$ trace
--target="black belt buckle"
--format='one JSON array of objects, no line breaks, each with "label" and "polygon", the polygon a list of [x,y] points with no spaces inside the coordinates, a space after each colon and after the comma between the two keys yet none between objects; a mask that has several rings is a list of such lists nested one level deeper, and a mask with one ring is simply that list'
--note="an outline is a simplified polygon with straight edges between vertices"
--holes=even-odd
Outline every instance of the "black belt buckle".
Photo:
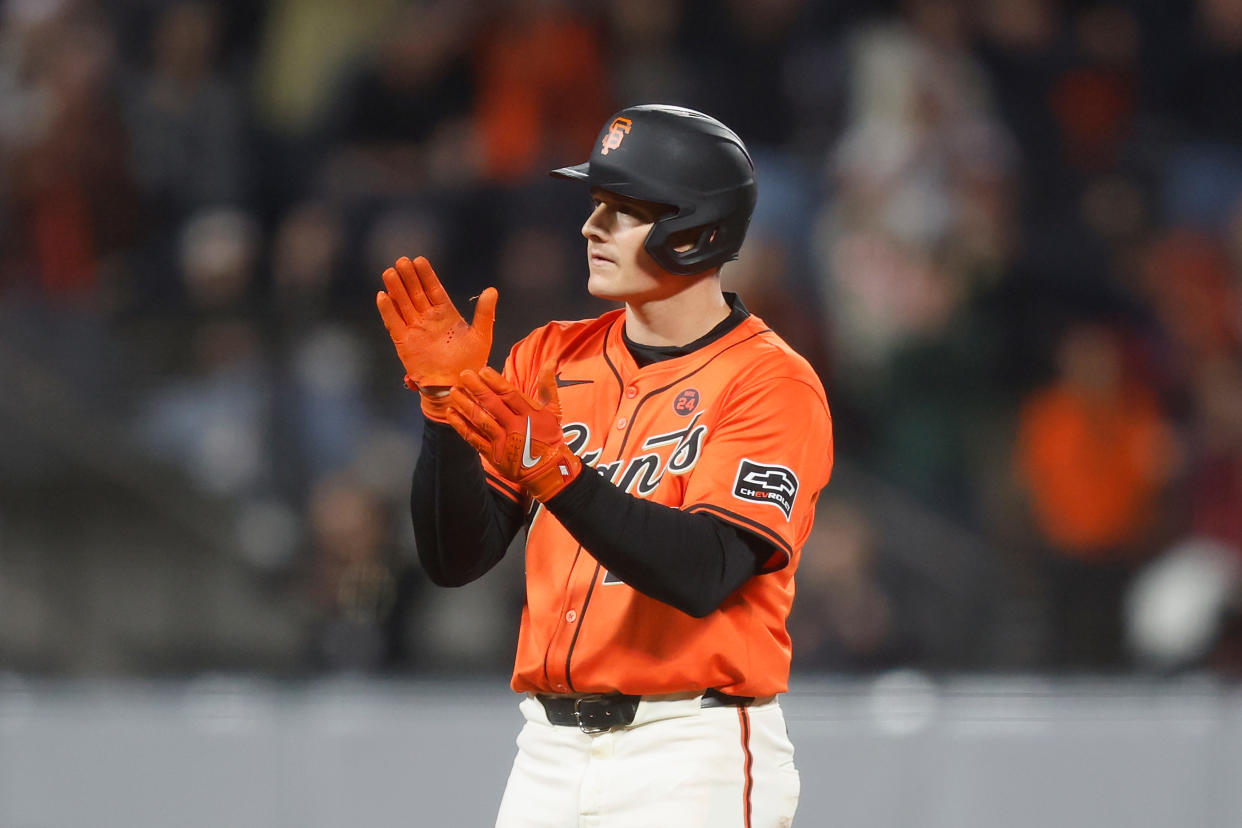
[{"label": "black belt buckle", "polygon": [[594,694],[574,698],[573,709],[574,718],[581,731],[588,734],[599,733],[630,724],[633,720],[637,706],[637,698],[619,698],[610,694]]}]

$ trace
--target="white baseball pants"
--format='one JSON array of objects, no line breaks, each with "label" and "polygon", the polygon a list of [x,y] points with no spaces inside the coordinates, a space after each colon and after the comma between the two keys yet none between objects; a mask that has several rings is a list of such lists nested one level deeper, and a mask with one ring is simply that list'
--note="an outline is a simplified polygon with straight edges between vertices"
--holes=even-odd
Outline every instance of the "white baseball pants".
[{"label": "white baseball pants", "polygon": [[777,701],[746,707],[700,707],[700,697],[642,700],[631,726],[589,735],[576,727],[551,725],[540,702],[530,695],[519,706],[527,721],[517,739],[518,750],[498,814],[496,828],[782,828],[791,827],[800,792],[800,782],[781,709]]}]

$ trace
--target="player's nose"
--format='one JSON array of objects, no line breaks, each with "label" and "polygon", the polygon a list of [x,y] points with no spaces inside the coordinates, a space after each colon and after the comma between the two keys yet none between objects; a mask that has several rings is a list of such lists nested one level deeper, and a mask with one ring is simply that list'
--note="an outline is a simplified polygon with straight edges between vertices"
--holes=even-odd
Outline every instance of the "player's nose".
[{"label": "player's nose", "polygon": [[607,227],[606,214],[608,210],[608,204],[601,203],[596,205],[587,218],[581,229],[582,235],[588,239],[603,239],[607,234]]}]

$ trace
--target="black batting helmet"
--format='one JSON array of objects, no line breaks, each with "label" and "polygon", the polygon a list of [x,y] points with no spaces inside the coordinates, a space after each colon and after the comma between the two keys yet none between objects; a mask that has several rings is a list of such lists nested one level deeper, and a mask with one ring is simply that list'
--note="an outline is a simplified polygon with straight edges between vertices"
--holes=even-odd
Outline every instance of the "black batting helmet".
[{"label": "black batting helmet", "polygon": [[[719,120],[691,109],[664,105],[639,105],[616,112],[601,131],[588,162],[551,171],[551,175],[581,181],[619,195],[670,206],[671,211],[657,218],[643,246],[659,265],[671,273],[688,275],[715,267],[737,258],[758,196],[754,164],[742,140]],[[692,247],[679,253],[669,239],[675,233],[698,230]]]}]

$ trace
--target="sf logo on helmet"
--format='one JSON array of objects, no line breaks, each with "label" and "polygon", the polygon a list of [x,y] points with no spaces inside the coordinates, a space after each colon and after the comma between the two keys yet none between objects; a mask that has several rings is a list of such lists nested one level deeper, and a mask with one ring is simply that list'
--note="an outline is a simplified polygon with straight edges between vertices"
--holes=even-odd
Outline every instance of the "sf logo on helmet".
[{"label": "sf logo on helmet", "polygon": [[612,150],[618,148],[631,129],[632,123],[631,119],[622,117],[617,117],[610,126],[609,132],[603,140],[601,154],[606,155]]}]

